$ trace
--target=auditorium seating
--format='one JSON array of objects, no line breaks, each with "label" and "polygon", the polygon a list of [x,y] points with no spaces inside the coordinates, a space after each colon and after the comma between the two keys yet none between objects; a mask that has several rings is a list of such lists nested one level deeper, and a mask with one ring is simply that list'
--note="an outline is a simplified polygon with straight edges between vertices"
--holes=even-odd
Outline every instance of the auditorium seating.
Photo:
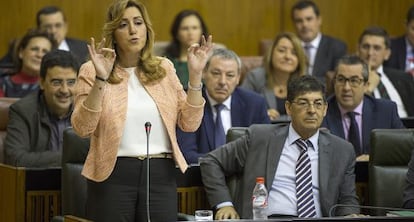
[{"label": "auditorium seating", "polygon": [[18,100],[18,98],[12,98],[4,97],[0,97],[0,163],[4,163],[4,152],[3,143],[6,135],[6,131],[7,127],[8,119],[9,106]]},{"label": "auditorium seating", "polygon": [[241,63],[242,63],[239,84],[240,85],[242,84],[244,79],[245,79],[247,73],[251,70],[262,65],[263,61],[263,57],[261,56],[240,56]]},{"label": "auditorium seating", "polygon": [[269,39],[265,38],[267,39],[261,39],[259,42],[259,55],[261,56],[265,56],[268,51],[271,47],[273,42],[273,39]]},{"label": "auditorium seating", "polygon": [[401,207],[403,203],[402,199],[403,195],[403,191],[406,184],[405,178],[408,167],[407,165],[410,159],[412,149],[414,149],[414,129],[374,129],[371,133],[371,142],[369,166],[369,195],[370,205],[382,207]]}]

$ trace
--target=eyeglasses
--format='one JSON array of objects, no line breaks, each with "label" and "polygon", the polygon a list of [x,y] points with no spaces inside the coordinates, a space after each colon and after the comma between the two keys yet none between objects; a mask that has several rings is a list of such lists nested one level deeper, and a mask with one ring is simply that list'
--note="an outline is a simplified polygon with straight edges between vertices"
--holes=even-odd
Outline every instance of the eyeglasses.
[{"label": "eyeglasses", "polygon": [[335,79],[336,84],[341,85],[341,86],[345,85],[347,81],[348,81],[351,87],[356,87],[360,86],[364,79],[363,79],[356,77],[346,78],[342,76],[337,76]]},{"label": "eyeglasses", "polygon": [[291,103],[295,103],[300,109],[309,109],[312,105],[315,109],[319,110],[323,109],[326,103],[322,100],[317,100],[312,103],[310,101],[306,100],[300,100],[296,101],[292,101]]}]

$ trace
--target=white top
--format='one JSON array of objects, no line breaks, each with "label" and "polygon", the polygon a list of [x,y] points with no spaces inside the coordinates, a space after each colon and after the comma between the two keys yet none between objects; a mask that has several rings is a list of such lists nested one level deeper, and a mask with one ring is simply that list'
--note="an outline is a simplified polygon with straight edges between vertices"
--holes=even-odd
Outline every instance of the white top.
[{"label": "white top", "polygon": [[157,107],[151,96],[147,92],[135,74],[136,67],[131,68],[125,68],[124,70],[128,72],[130,76],[128,83],[128,105],[124,130],[117,156],[130,156],[147,155],[147,138],[145,128],[145,123],[149,121],[152,125],[149,137],[149,154],[170,153],[172,152],[168,134],[160,115]]},{"label": "white top", "polygon": [[[400,118],[406,117],[408,116],[401,98],[398,92],[392,83],[389,79],[384,73],[382,64],[377,70],[377,73],[381,74],[380,75],[380,80],[383,84],[391,100],[395,102],[397,106],[398,113]],[[378,88],[375,88],[374,92],[374,97],[377,98],[381,98]]]}]

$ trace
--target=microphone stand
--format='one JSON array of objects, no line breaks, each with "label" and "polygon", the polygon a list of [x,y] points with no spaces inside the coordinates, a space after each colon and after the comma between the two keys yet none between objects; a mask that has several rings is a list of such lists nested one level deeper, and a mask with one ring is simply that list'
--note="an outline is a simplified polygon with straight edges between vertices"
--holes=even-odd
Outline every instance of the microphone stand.
[{"label": "microphone stand", "polygon": [[150,170],[149,153],[149,136],[151,128],[151,124],[150,122],[146,122],[145,125],[146,134],[147,138],[147,161],[146,180],[146,205],[147,217],[147,221],[150,222],[150,209],[149,204],[150,194],[149,196],[150,188],[149,190],[150,182],[149,184],[150,179],[149,172],[150,174],[149,168]]},{"label": "microphone stand", "polygon": [[333,215],[333,213],[336,209],[337,208],[341,207],[354,208],[365,209],[372,210],[376,210],[393,211],[414,211],[411,209],[400,208],[390,207],[384,207],[372,206],[362,205],[344,204],[336,204],[332,206],[329,211],[329,217],[332,217],[336,215]]}]

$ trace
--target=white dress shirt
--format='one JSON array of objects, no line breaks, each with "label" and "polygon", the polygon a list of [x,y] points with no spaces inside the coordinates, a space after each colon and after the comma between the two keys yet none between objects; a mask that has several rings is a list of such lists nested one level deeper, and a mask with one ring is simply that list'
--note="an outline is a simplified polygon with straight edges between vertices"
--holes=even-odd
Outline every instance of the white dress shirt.
[{"label": "white dress shirt", "polygon": [[[406,117],[408,116],[401,98],[398,92],[392,83],[389,79],[385,74],[383,70],[383,66],[382,65],[377,69],[377,73],[381,74],[380,75],[380,80],[383,84],[391,100],[395,102],[397,106],[398,113],[400,118]],[[377,98],[381,98],[378,88],[375,88],[374,92],[374,97]]]},{"label": "white dress shirt", "polygon": [[322,37],[322,34],[320,33],[318,33],[317,37],[313,40],[312,41],[307,43],[303,42],[302,41],[302,45],[305,51],[305,45],[309,45],[309,53],[310,57],[307,59],[309,60],[308,73],[310,75],[312,75],[315,59],[317,51],[319,47],[320,42]]},{"label": "white dress shirt", "polygon": [[[297,139],[301,138],[297,132],[293,128],[290,123],[288,136],[285,142],[278,164],[274,179],[271,188],[269,190],[268,206],[267,213],[269,215],[275,214],[286,215],[298,215],[297,210],[296,185],[296,165],[300,152],[299,148],[295,142]],[[313,195],[316,212],[316,217],[321,217],[322,215],[320,204],[319,189],[319,165],[318,161],[319,157],[318,153],[320,148],[318,146],[319,130],[311,137],[307,139],[312,143],[313,147],[308,149],[308,153],[311,163],[312,179]]]}]

